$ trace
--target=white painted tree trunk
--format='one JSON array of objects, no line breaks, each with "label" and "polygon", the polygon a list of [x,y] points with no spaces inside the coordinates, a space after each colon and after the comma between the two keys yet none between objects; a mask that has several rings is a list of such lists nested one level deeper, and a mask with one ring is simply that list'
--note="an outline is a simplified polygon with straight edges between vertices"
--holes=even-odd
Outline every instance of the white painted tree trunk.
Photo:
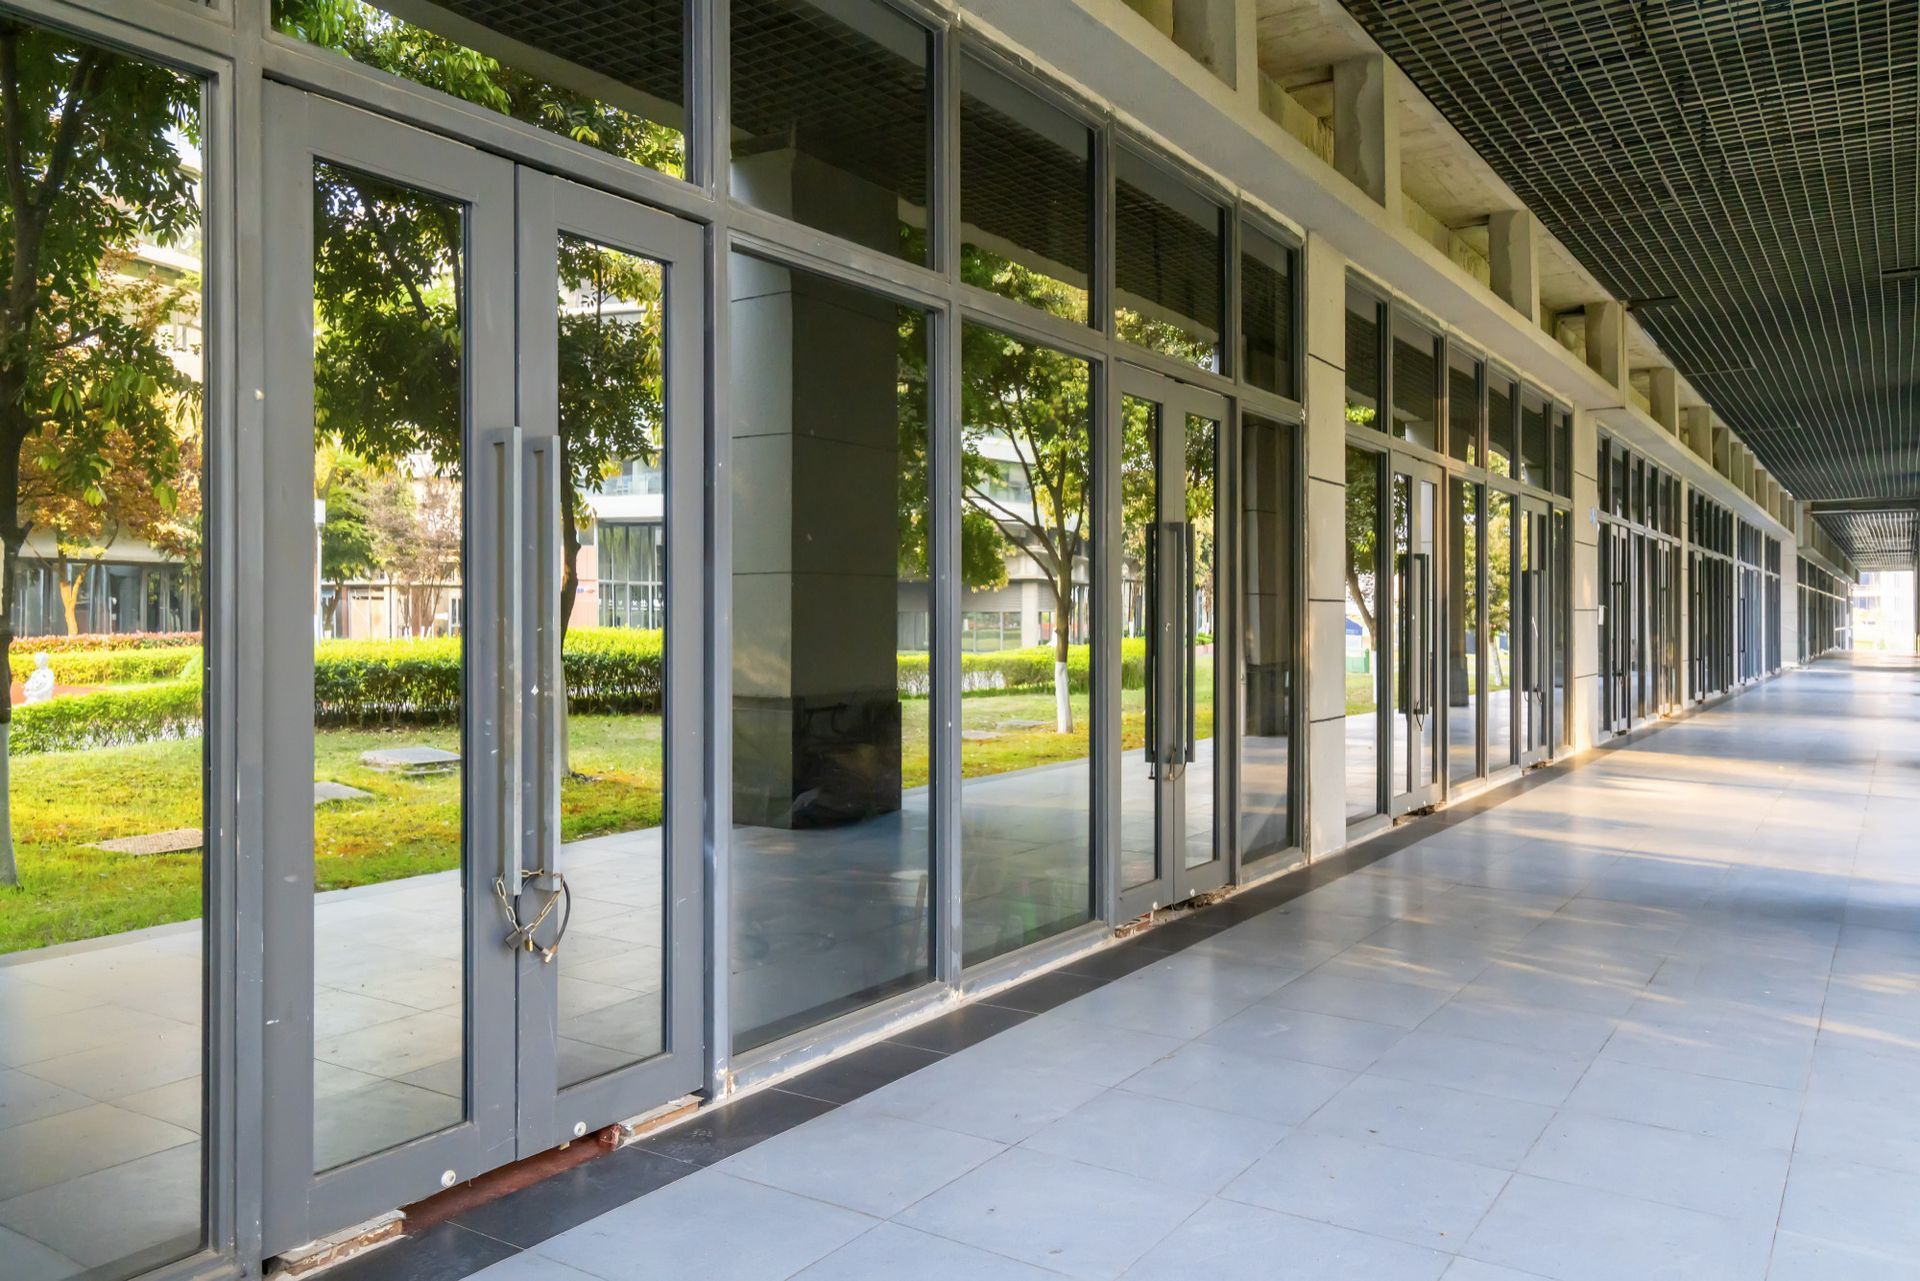
[{"label": "white painted tree trunk", "polygon": [[11,887],[19,883],[10,823],[10,721],[0,721],[0,886]]},{"label": "white painted tree trunk", "polygon": [[1067,734],[1073,732],[1073,715],[1070,697],[1069,664],[1064,660],[1055,660],[1055,682],[1057,727],[1058,733]]}]

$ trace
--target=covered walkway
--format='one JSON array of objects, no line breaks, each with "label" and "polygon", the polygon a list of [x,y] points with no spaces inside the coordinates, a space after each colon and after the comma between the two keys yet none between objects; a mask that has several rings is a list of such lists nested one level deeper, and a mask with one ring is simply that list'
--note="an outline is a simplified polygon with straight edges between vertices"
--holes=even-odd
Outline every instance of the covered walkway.
[{"label": "covered walkway", "polygon": [[343,1277],[642,1278],[1043,1281],[1047,1278],[1365,1278],[1370,1281],[1883,1279],[1920,1274],[1920,727],[1920,669],[1910,660],[1827,660],[1623,745],[1529,777],[1498,803],[1465,806],[874,1046],[348,1264]]}]

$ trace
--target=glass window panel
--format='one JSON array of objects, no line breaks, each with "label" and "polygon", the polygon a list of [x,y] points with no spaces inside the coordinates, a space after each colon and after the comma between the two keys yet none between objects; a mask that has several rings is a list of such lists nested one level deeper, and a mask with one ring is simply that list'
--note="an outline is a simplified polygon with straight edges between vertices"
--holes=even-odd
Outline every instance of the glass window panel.
[{"label": "glass window panel", "polygon": [[1223,212],[1217,203],[1160,166],[1123,147],[1115,149],[1116,294],[1115,318],[1118,337],[1205,369],[1218,369],[1224,306]]},{"label": "glass window panel", "polygon": [[[0,240],[15,287],[0,364],[8,401],[0,436],[13,468],[0,502],[6,593],[0,612],[0,646],[22,705],[0,708],[0,1231],[0,1275],[118,1280],[192,1253],[201,1241],[206,871],[206,740],[202,737],[203,465],[203,326],[200,161],[203,86],[197,79],[36,27],[11,14],[0,25],[0,62],[14,181],[0,196]],[[112,648],[111,632],[163,632],[139,650]],[[56,384],[81,403],[74,413],[53,413]]]},{"label": "glass window panel", "polygon": [[412,0],[383,7],[361,0],[272,0],[273,22],[281,32],[628,161],[678,177],[684,177],[686,0],[578,0],[548,5],[479,0]]},{"label": "glass window panel", "polygon": [[968,58],[961,63],[961,214],[962,280],[1073,321],[1088,320],[1088,293],[1093,253],[1092,133],[1084,123],[999,74]]},{"label": "glass window panel", "polygon": [[[1168,705],[1155,686],[1164,668],[1162,648],[1165,632],[1158,617],[1167,596],[1161,586],[1173,548],[1165,547],[1160,516],[1163,509],[1161,454],[1163,432],[1178,427],[1165,422],[1163,405],[1127,394],[1122,397],[1121,486],[1122,521],[1121,618],[1123,753],[1120,786],[1120,886],[1125,891],[1155,881],[1161,874],[1157,821],[1159,763],[1147,748],[1148,726]],[[1153,734],[1156,752],[1169,737],[1156,729]],[[1137,662],[1141,672],[1136,681],[1130,669]]]},{"label": "glass window panel", "polygon": [[[590,950],[559,952],[557,1079],[563,1088],[659,1054],[665,1046],[667,928],[663,777],[664,691],[673,655],[666,652],[665,499],[662,486],[634,481],[665,474],[665,268],[655,261],[563,233],[558,242],[558,419],[567,470],[559,515],[564,561],[558,612],[564,653],[658,654],[661,662],[650,691],[569,691],[561,788],[567,839],[646,833],[648,837],[560,855],[575,910],[611,903],[624,909],[624,927],[603,935],[584,920],[570,943],[592,935]],[[583,533],[597,526],[602,536],[595,550],[583,547]],[[592,981],[617,969],[616,989]]]},{"label": "glass window panel", "polygon": [[1467,353],[1456,350],[1449,355],[1448,448],[1451,456],[1471,466],[1481,466],[1480,424],[1481,420],[1480,385],[1484,370],[1484,364]]},{"label": "glass window panel", "polygon": [[1294,682],[1294,554],[1296,546],[1294,428],[1250,413],[1242,419],[1240,477],[1242,573],[1239,835],[1242,860],[1251,862],[1282,851],[1294,844],[1290,826],[1290,756]]},{"label": "glass window panel", "polygon": [[1215,584],[1217,532],[1215,512],[1218,424],[1210,418],[1189,414],[1186,418],[1184,446],[1184,490],[1189,546],[1184,550],[1190,567],[1187,577],[1184,668],[1190,693],[1180,700],[1188,715],[1187,740],[1192,746],[1185,775],[1186,820],[1184,842],[1185,867],[1204,866],[1215,858],[1215,749],[1214,726],[1217,697],[1214,637],[1217,598]]},{"label": "glass window panel", "polygon": [[1402,317],[1396,317],[1393,329],[1393,435],[1428,449],[1439,449],[1439,397],[1437,337]]},{"label": "glass window panel", "polygon": [[1488,649],[1487,664],[1487,752],[1489,769],[1498,769],[1519,759],[1512,697],[1514,660],[1512,594],[1515,570],[1513,500],[1504,491],[1487,490],[1488,511],[1486,572]]},{"label": "glass window panel", "polygon": [[927,208],[930,185],[931,98],[928,74],[931,40],[927,30],[878,0],[836,0],[829,6],[805,0],[733,0],[730,15],[731,192],[746,203],[875,250],[921,264],[928,260]]},{"label": "glass window panel", "polygon": [[1346,396],[1346,422],[1350,426],[1384,430],[1379,418],[1382,396],[1383,367],[1381,361],[1381,305],[1372,295],[1350,287],[1348,291],[1345,330],[1346,362],[1345,374]]},{"label": "glass window panel", "polygon": [[1481,698],[1480,646],[1484,636],[1480,621],[1479,579],[1482,536],[1481,520],[1482,488],[1457,477],[1450,478],[1450,572],[1447,577],[1450,600],[1445,616],[1448,627],[1448,708],[1447,719],[1449,778],[1456,784],[1478,776],[1478,720]]},{"label": "glass window panel", "polygon": [[1554,440],[1553,445],[1554,472],[1553,492],[1566,497],[1572,493],[1572,416],[1565,410],[1555,409],[1553,419]]},{"label": "glass window panel", "polygon": [[1367,817],[1379,811],[1379,724],[1381,651],[1379,637],[1381,600],[1379,590],[1380,482],[1382,455],[1349,447],[1346,452],[1345,681],[1345,792],[1348,820]]},{"label": "glass window panel", "polygon": [[[465,648],[455,603],[462,589],[466,539],[464,470],[467,429],[465,206],[321,162],[314,170],[315,448],[316,497],[326,513],[320,539],[322,578],[334,581],[344,611],[328,621],[315,653],[315,779],[372,793],[373,802],[333,803],[315,808],[314,1002],[321,1029],[315,1039],[315,1169],[325,1170],[453,1125],[466,1116],[463,818]],[[412,659],[434,661],[452,675],[432,701],[395,712],[405,727],[362,729],[358,710],[328,696],[331,669],[403,640]],[[411,882],[382,901],[405,919],[404,936],[383,941],[381,964],[368,965],[367,913],[333,889],[405,876]],[[327,1032],[330,1011],[363,1006],[369,999],[419,1010],[379,1039],[359,1036],[350,1018]],[[372,768],[366,753],[427,747],[440,755],[405,777]]]},{"label": "glass window panel", "polygon": [[1517,388],[1511,378],[1495,372],[1489,382],[1487,435],[1490,472],[1496,476],[1514,475],[1514,416]]},{"label": "glass window panel", "polygon": [[738,253],[733,255],[733,647],[732,1030],[736,1050],[751,1048],[928,981],[930,974],[929,684],[923,659],[903,660],[896,643],[899,602],[925,597],[927,576],[927,330],[925,313],[835,281]]},{"label": "glass window panel", "polygon": [[1520,477],[1525,483],[1546,489],[1551,483],[1551,451],[1548,407],[1545,401],[1529,389],[1522,395],[1521,428],[1521,466]]},{"label": "glass window panel", "polygon": [[1241,286],[1242,306],[1240,374],[1249,385],[1295,399],[1299,397],[1294,366],[1295,328],[1294,249],[1246,222],[1241,223]]}]

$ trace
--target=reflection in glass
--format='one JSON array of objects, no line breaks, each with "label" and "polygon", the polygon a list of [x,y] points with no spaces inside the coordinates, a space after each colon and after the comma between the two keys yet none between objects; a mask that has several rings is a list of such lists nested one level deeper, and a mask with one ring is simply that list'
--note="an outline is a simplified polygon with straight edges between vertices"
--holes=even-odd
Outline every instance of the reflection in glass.
[{"label": "reflection in glass", "polygon": [[1438,416],[1439,396],[1437,352],[1438,340],[1432,334],[1401,318],[1394,324],[1393,367],[1394,435],[1424,448],[1437,449],[1440,445]]},{"label": "reflection in glass", "polygon": [[357,0],[272,0],[272,20],[279,31],[343,54],[359,62],[554,133],[591,148],[676,177],[684,176],[686,0],[572,0],[566,5],[499,4],[478,0],[397,0],[388,7]]},{"label": "reflection in glass", "polygon": [[[1091,918],[1092,823],[1091,706],[1094,685],[1093,524],[1094,443],[1088,362],[970,324],[963,329],[962,542],[964,659],[961,740],[962,949],[965,964],[973,964],[1084,923]],[[1129,746],[1138,747],[1139,663],[1122,662]],[[913,609],[924,618],[923,589]]]},{"label": "reflection in glass", "polygon": [[1294,461],[1292,427],[1251,414],[1242,419],[1240,476],[1242,585],[1241,620],[1242,627],[1239,786],[1239,839],[1242,860],[1249,862],[1283,851],[1292,845],[1289,815],[1293,672]]},{"label": "reflection in glass", "polygon": [[1513,500],[1509,494],[1491,488],[1488,492],[1487,558],[1487,614],[1489,639],[1488,664],[1487,749],[1489,770],[1500,769],[1517,761],[1516,727],[1513,712],[1513,637],[1512,592],[1514,567],[1513,550]]},{"label": "reflection in glass", "polygon": [[1123,890],[1151,883],[1161,875],[1157,825],[1159,794],[1158,780],[1167,763],[1161,759],[1168,737],[1164,721],[1172,705],[1159,672],[1165,631],[1163,575],[1171,571],[1166,559],[1181,550],[1163,545],[1160,457],[1163,407],[1146,399],[1123,395],[1121,445],[1122,561],[1121,602],[1123,667],[1131,667],[1137,653],[1142,675],[1139,698],[1123,697],[1124,749],[1132,747],[1131,730],[1138,724],[1142,749],[1137,757],[1128,749],[1122,755],[1120,798],[1120,883]]},{"label": "reflection in glass", "polygon": [[1487,435],[1490,473],[1503,477],[1513,474],[1515,386],[1510,378],[1496,374],[1489,381]]},{"label": "reflection in glass", "polygon": [[1349,447],[1346,452],[1345,518],[1345,795],[1348,820],[1367,817],[1379,811],[1380,602],[1378,592],[1381,455]]},{"label": "reflection in glass", "polygon": [[1535,393],[1529,390],[1522,397],[1521,420],[1521,478],[1525,483],[1543,488],[1551,485],[1551,440],[1547,404]]},{"label": "reflection in glass", "polygon": [[[314,281],[315,477],[322,580],[335,588],[315,625],[315,779],[368,794],[315,806],[315,1169],[324,1170],[455,1124],[465,1116],[465,902],[462,870],[465,679],[461,604],[465,555],[466,317],[465,206],[322,162],[314,169]],[[395,656],[396,642],[412,664],[432,664],[433,695],[375,709],[366,704],[364,669]],[[336,888],[399,877],[408,879],[376,893]],[[383,921],[380,947],[368,946],[369,924]]]},{"label": "reflection in glass", "polygon": [[1241,222],[1241,375],[1250,385],[1294,399],[1299,397],[1294,368],[1295,325],[1294,250],[1251,224]]},{"label": "reflection in glass", "polygon": [[[1553,417],[1553,492],[1564,496],[1572,493],[1572,430],[1571,415],[1563,410],[1555,410]],[[1668,532],[1678,532],[1670,527]]]},{"label": "reflection in glass", "polygon": [[[557,1036],[558,1081],[562,1088],[653,1056],[664,1048],[666,909],[663,828],[663,693],[666,683],[665,476],[664,268],[656,262],[564,233],[558,241],[558,429],[566,468],[561,498],[562,583],[557,608],[565,660],[651,675],[622,689],[570,681],[567,720],[561,743],[568,843],[561,855],[574,917],[561,952]],[[586,829],[588,806],[599,819]]]},{"label": "reflection in glass", "polygon": [[1480,648],[1483,636],[1480,620],[1479,579],[1482,536],[1480,517],[1481,487],[1454,476],[1450,481],[1450,571],[1447,579],[1450,600],[1447,621],[1449,779],[1456,785],[1478,776],[1478,725],[1481,696]]},{"label": "reflection in glass", "polygon": [[923,312],[815,275],[736,253],[731,259],[733,348],[733,634],[732,1031],[736,1050],[751,1048],[927,981],[930,973],[929,683],[924,659],[898,652],[899,612],[927,602],[927,328]]},{"label": "reflection in glass", "polygon": [[[4,579],[0,579],[0,645],[15,693],[0,709],[0,972],[0,1276],[115,1281],[193,1252],[202,1240],[203,1035],[206,747],[201,734],[203,675],[203,357],[199,166],[201,82],[7,17],[0,22],[0,88],[4,88],[12,180],[0,193],[0,240],[13,284],[0,351],[0,444],[12,469],[0,495]],[[130,632],[160,633],[126,649]]]},{"label": "reflection in glass", "polygon": [[1083,123],[970,58],[961,62],[960,180],[962,280],[1073,321],[1088,320],[1088,292],[1093,252],[1092,132]]},{"label": "reflection in glass", "polygon": [[927,211],[930,180],[931,97],[928,78],[931,42],[928,31],[878,0],[837,0],[829,6],[802,0],[733,0],[730,10],[731,192],[752,206],[917,264],[928,259]]},{"label": "reflection in glass", "polygon": [[1346,360],[1345,375],[1346,394],[1345,415],[1348,426],[1385,430],[1379,418],[1382,398],[1383,367],[1381,361],[1381,308],[1376,299],[1360,290],[1348,288],[1345,333]]},{"label": "reflection in glass", "polygon": [[1216,667],[1215,663],[1216,559],[1215,483],[1218,424],[1206,417],[1187,415],[1184,444],[1185,544],[1183,645],[1185,684],[1179,695],[1183,723],[1172,727],[1186,745],[1181,755],[1185,813],[1184,857],[1187,868],[1202,866],[1215,858],[1215,751]]},{"label": "reflection in glass", "polygon": [[1223,212],[1218,204],[1171,173],[1125,148],[1115,149],[1115,321],[1119,338],[1205,369],[1218,369],[1224,309]]},{"label": "reflection in glass", "polygon": [[1448,437],[1449,452],[1452,457],[1471,466],[1481,466],[1480,425],[1480,383],[1484,367],[1481,362],[1463,352],[1456,350],[1451,353],[1449,362]]}]

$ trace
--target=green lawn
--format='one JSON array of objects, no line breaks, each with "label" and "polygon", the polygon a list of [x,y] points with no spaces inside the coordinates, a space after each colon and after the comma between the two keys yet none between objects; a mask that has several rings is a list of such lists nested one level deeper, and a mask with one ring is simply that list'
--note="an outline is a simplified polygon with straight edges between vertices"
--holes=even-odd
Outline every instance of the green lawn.
[{"label": "green lawn", "polygon": [[[22,889],[0,893],[0,954],[197,917],[201,909],[201,855],[134,856],[90,848],[96,841],[203,825],[200,795],[201,741],[188,740],[16,757],[11,763],[12,817]],[[458,746],[454,730],[326,730],[316,738],[316,779],[345,783],[373,794],[373,800],[333,802],[316,809],[316,887],[327,890],[375,883],[454,867],[459,829],[458,774],[411,778],[369,770],[359,763],[363,751],[402,745]],[[567,840],[655,826],[661,820],[661,722],[656,716],[578,715],[569,722],[571,775],[562,784],[563,837]],[[963,743],[962,773],[974,778],[1088,755],[1089,699],[1074,697],[1075,733],[1057,734],[1051,694],[1008,694],[963,699],[963,727],[998,735]],[[928,701],[903,701],[903,784],[925,786],[929,770]],[[1127,689],[1122,696],[1122,747],[1138,748],[1144,737],[1144,691]],[[1196,718],[1201,738],[1213,732],[1210,705]],[[1205,660],[1198,675],[1204,689],[1212,668]]]}]

